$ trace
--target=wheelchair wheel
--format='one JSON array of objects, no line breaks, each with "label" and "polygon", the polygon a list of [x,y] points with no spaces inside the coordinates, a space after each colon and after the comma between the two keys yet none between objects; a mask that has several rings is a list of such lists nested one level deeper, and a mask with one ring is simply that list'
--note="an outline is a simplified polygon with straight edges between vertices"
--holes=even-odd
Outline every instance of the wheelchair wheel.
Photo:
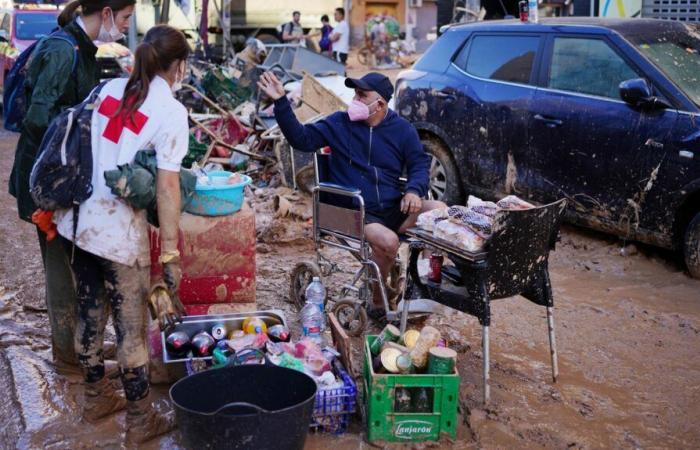
[{"label": "wheelchair wheel", "polygon": [[297,264],[294,268],[291,275],[290,294],[289,292],[290,301],[300,309],[304,307],[306,299],[305,298],[305,290],[312,281],[314,277],[321,277],[321,271],[317,263],[305,261]]},{"label": "wheelchair wheel", "polygon": [[333,312],[342,328],[351,336],[357,337],[362,335],[367,325],[368,319],[365,309],[360,302],[353,299],[344,299],[337,302],[333,308]]}]

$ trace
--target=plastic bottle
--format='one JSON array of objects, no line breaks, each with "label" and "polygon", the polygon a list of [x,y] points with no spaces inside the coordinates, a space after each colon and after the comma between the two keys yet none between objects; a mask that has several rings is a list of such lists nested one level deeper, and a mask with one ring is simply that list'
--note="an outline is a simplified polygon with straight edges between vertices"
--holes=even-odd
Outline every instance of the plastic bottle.
[{"label": "plastic bottle", "polygon": [[322,324],[321,331],[325,330],[326,326],[325,313],[325,306],[326,290],[319,277],[313,277],[312,281],[307,287],[305,293],[306,301],[314,303],[318,308],[321,312],[322,316]]},{"label": "plastic bottle", "polygon": [[306,304],[300,313],[300,320],[302,327],[302,333],[304,337],[307,337],[320,344],[323,341],[322,336],[324,316],[317,304],[311,301],[307,298]]}]

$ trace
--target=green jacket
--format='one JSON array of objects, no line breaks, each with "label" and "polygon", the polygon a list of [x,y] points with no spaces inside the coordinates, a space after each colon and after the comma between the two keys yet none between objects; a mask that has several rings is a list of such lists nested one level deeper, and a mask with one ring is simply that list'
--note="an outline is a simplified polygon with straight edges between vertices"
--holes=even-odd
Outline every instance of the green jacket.
[{"label": "green jacket", "polygon": [[9,184],[9,191],[17,200],[19,217],[29,222],[36,207],[29,193],[29,177],[44,134],[50,123],[60,112],[81,102],[99,82],[99,74],[95,57],[97,48],[86,34],[74,20],[63,29],[75,37],[78,44],[78,61],[75,76],[71,72],[75,51],[66,41],[55,39],[46,40],[37,45],[27,65],[27,74],[25,82],[27,100],[27,113],[23,123],[21,134],[17,145],[14,162]]}]

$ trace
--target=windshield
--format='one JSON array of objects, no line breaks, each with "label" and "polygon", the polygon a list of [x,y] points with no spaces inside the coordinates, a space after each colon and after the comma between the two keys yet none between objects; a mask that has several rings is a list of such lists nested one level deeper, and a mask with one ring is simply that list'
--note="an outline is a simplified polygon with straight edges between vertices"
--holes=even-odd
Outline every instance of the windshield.
[{"label": "windshield", "polygon": [[16,21],[16,27],[15,34],[17,39],[24,40],[37,40],[44,36],[48,35],[53,29],[57,27],[57,16],[53,13],[27,13],[23,14],[17,14]]},{"label": "windshield", "polygon": [[700,106],[700,26],[685,24],[683,28],[676,27],[672,30],[665,30],[660,33],[654,33],[654,36],[632,36],[633,43],[689,97],[696,105]]}]

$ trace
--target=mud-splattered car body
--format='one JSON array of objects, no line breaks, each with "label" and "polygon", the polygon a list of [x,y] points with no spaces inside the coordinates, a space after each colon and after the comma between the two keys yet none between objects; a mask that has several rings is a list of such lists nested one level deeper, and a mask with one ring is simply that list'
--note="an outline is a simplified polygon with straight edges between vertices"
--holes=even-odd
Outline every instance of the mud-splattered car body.
[{"label": "mud-splattered car body", "polygon": [[[432,177],[433,193],[450,202],[462,202],[468,193],[493,198],[511,192],[543,204],[564,197],[569,199],[568,220],[582,225],[666,248],[678,248],[689,223],[700,211],[700,34],[697,28],[681,23],[639,19],[606,21],[594,18],[576,19],[544,19],[538,24],[524,24],[517,21],[486,22],[449,28],[411,69],[400,75],[397,84],[396,110],[416,126],[429,152],[435,154]],[[644,103],[632,104],[621,99],[620,82],[630,79],[644,79],[651,95]],[[681,59],[682,70],[668,68],[668,54]],[[687,44],[656,48],[657,42],[666,45],[674,39],[687,39]]]}]

